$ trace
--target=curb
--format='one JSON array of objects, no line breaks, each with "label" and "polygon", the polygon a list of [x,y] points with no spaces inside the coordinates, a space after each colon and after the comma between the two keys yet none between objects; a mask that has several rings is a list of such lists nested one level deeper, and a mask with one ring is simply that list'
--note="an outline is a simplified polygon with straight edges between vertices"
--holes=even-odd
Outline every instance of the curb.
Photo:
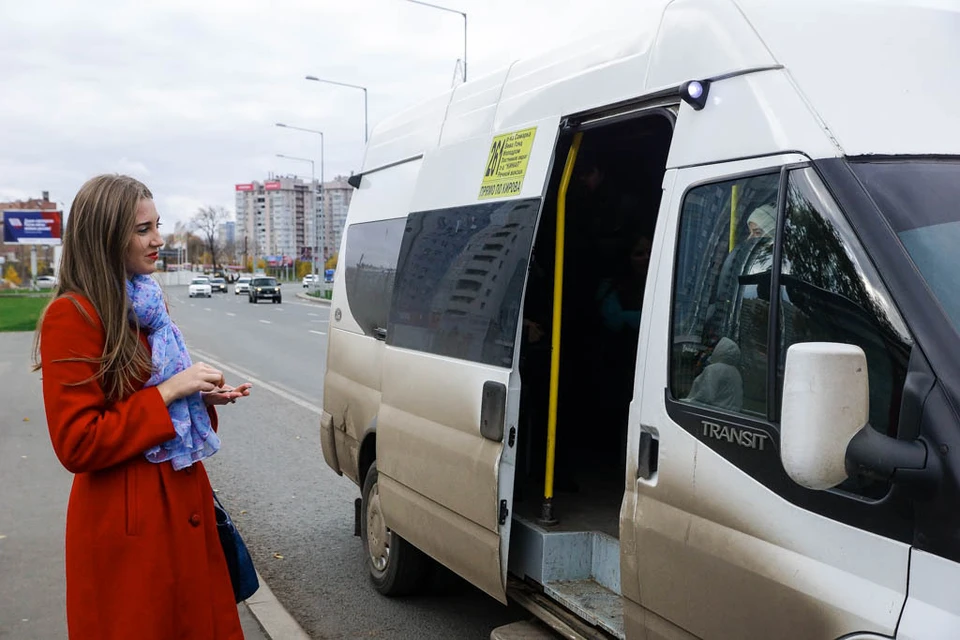
[{"label": "curb", "polygon": [[302,292],[298,292],[296,295],[297,298],[305,300],[312,302],[316,304],[320,304],[329,306],[333,302],[329,299],[323,299],[314,297]]},{"label": "curb", "polygon": [[311,640],[306,633],[277,599],[258,571],[257,575],[260,586],[253,596],[246,600],[245,604],[259,624],[267,638],[274,640]]}]

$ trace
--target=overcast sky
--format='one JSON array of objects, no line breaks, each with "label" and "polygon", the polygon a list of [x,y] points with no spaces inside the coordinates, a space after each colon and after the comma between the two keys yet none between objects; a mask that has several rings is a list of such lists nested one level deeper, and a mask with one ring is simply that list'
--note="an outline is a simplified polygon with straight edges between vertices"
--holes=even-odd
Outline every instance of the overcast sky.
[{"label": "overcast sky", "polygon": [[[319,177],[319,136],[274,127],[276,121],[326,131],[326,179],[358,169],[363,153],[362,92],[303,80],[309,74],[368,87],[371,129],[380,119],[449,89],[463,46],[462,17],[398,0],[276,0],[270,3],[247,0],[168,0],[146,3],[124,1],[0,0],[0,201],[37,197],[44,190],[67,208],[84,180],[102,171],[127,173],[144,180],[154,193],[162,217],[168,224],[189,218],[201,204],[223,205],[233,211],[235,183],[265,179],[268,173],[310,175],[310,165],[276,158],[276,153],[315,158]],[[565,45],[583,35],[630,24],[643,0],[433,0],[469,14],[469,78],[495,71],[515,59]]]}]

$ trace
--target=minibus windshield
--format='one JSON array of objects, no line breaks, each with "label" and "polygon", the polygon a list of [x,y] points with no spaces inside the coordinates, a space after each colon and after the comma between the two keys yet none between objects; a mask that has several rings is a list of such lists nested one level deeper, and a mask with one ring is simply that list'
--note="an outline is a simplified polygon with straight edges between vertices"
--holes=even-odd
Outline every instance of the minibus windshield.
[{"label": "minibus windshield", "polygon": [[960,289],[956,284],[960,266],[960,158],[913,158],[855,159],[849,164],[890,223],[910,257],[957,331],[960,332]]}]

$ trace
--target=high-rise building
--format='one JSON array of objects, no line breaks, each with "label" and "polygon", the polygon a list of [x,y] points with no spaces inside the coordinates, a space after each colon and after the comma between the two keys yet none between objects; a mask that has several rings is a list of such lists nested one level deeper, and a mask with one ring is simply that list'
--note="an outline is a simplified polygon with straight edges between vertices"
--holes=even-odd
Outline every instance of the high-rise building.
[{"label": "high-rise building", "polygon": [[273,177],[264,181],[239,184],[235,185],[236,199],[236,217],[235,240],[238,254],[255,258],[277,256],[290,260],[311,260],[317,241],[314,237],[315,223],[314,219],[320,215],[319,199],[316,195],[318,187],[316,180],[313,184],[296,177]]},{"label": "high-rise building", "polygon": [[[280,256],[293,260],[311,260],[318,245],[321,261],[330,258],[338,251],[353,190],[344,176],[337,176],[334,180],[325,182],[321,197],[318,180],[312,184],[297,177],[273,177],[262,182],[236,184],[236,222],[235,239],[238,255],[255,257]],[[316,199],[316,207],[311,207],[311,193]],[[315,225],[316,219],[320,221],[319,228]]]},{"label": "high-rise building", "polygon": [[236,239],[236,222],[232,220],[224,221],[218,230],[218,238],[221,243],[225,245],[231,245],[235,243]]},{"label": "high-rise building", "polygon": [[345,176],[336,176],[333,181],[324,183],[324,189],[322,214],[323,226],[322,232],[323,240],[323,258],[328,259],[338,252],[347,217],[347,213],[353,194],[353,188],[349,185]]}]

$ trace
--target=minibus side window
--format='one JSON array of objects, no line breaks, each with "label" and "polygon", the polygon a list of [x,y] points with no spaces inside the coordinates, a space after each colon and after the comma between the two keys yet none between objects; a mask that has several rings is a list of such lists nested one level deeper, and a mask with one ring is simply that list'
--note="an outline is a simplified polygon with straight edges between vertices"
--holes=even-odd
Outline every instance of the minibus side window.
[{"label": "minibus side window", "polygon": [[778,407],[782,393],[784,367],[788,346],[800,342],[836,342],[857,345],[866,353],[870,389],[869,406],[871,426],[885,434],[896,436],[901,398],[912,341],[901,318],[875,269],[813,168],[789,171],[783,242],[780,285],[780,335],[777,394]]},{"label": "minibus side window", "polygon": [[412,213],[408,217],[401,249],[387,338],[388,345],[503,367],[512,367],[523,290],[540,202],[539,198],[475,205]]},{"label": "minibus side window", "polygon": [[392,219],[353,224],[348,227],[345,253],[343,257],[347,301],[351,313],[366,335],[372,335],[375,328],[385,329],[387,325],[398,256],[405,226],[405,218]]},{"label": "minibus side window", "polygon": [[695,187],[685,195],[681,214],[673,311],[671,393],[678,401],[749,415],[767,417],[768,324],[773,250],[777,226],[777,201],[780,173],[776,172]]}]

